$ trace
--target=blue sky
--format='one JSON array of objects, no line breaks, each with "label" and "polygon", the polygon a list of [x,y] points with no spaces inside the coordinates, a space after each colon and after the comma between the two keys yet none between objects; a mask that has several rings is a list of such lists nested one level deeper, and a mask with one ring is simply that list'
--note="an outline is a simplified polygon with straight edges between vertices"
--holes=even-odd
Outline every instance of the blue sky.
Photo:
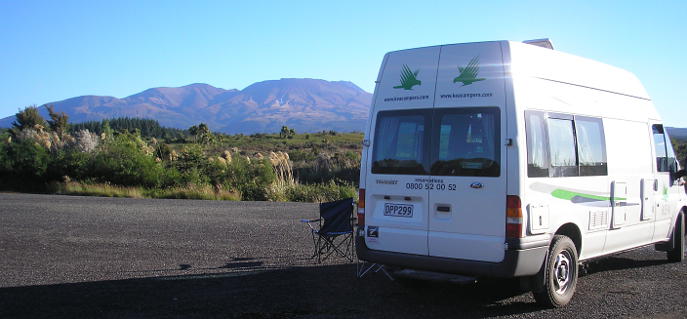
[{"label": "blue sky", "polygon": [[0,0],[0,117],[9,116],[27,105],[47,103],[81,95],[105,95],[124,97],[152,87],[177,86],[200,82],[228,89],[242,89],[254,82],[289,77],[321,78],[327,80],[348,80],[371,92],[384,53],[393,50],[440,44],[493,40],[522,40],[549,37],[557,49],[631,70],[642,80],[667,125],[687,128],[687,105],[684,101],[687,69],[687,1],[415,1],[68,1]]}]

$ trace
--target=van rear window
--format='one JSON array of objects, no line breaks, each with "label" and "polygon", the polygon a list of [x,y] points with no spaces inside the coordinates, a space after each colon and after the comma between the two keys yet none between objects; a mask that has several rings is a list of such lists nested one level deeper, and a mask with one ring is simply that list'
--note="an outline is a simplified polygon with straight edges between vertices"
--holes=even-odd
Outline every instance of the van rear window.
[{"label": "van rear window", "polygon": [[448,176],[491,176],[495,177],[500,175],[500,152],[499,148],[500,120],[499,109],[494,107],[442,109],[434,111],[430,109],[394,111],[383,111],[378,113],[377,117],[372,156],[372,173],[383,174],[427,175]]},{"label": "van rear window", "polygon": [[373,149],[372,173],[387,174],[403,174],[422,175],[427,174],[426,166],[427,156],[426,148],[428,143],[428,138],[426,132],[431,110],[414,110],[410,111],[388,111],[378,113]]},{"label": "van rear window", "polygon": [[499,127],[499,108],[462,108],[458,109],[436,110],[434,117],[436,131],[433,145],[438,148],[431,169],[431,175],[450,176],[489,176],[494,177],[499,176],[500,170],[499,162],[500,154],[498,145]]}]

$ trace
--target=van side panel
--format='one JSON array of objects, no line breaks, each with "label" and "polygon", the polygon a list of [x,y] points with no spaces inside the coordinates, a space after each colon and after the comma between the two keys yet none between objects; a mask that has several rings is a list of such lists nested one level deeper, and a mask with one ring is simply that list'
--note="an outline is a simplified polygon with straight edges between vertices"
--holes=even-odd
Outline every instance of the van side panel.
[{"label": "van side panel", "polygon": [[[545,233],[553,234],[564,224],[574,224],[579,230],[582,236],[580,259],[585,259],[602,253],[610,220],[610,187],[607,176],[548,177],[550,176],[534,177],[528,176],[526,131],[528,124],[524,111],[539,112],[548,115],[554,114],[568,115],[572,121],[574,115],[584,115],[602,119],[593,110],[600,107],[597,103],[601,92],[572,85],[530,77],[514,76],[513,81],[515,100],[519,115],[523,116],[520,147],[522,162],[520,169],[524,186],[522,190],[522,202],[527,236]],[[606,199],[593,202],[585,202],[584,197]],[[551,150],[550,140],[545,147],[547,152]],[[545,125],[550,119],[546,116]]]},{"label": "van side panel", "polygon": [[[606,133],[609,167],[609,182],[614,183],[623,183],[627,189],[617,191],[624,193],[624,199],[619,199],[613,209],[611,224],[608,233],[604,253],[610,253],[631,248],[639,245],[648,244],[653,240],[655,218],[642,220],[642,183],[648,183],[653,184],[652,159],[652,145],[650,139],[649,123],[636,122],[614,119],[606,119],[604,123],[606,127]],[[654,207],[643,207],[648,210]]]},{"label": "van side panel", "polygon": [[[543,79],[513,75],[516,104],[522,109],[575,116],[583,116],[603,119],[608,169],[607,176],[555,177],[526,177],[523,206],[528,215],[528,234],[532,234],[533,218],[543,214],[549,217],[547,231],[555,232],[562,224],[575,223],[582,234],[581,260],[649,243],[654,231],[654,219],[642,220],[642,203],[641,196],[642,184],[650,182],[652,175],[651,163],[652,159],[647,120],[648,111],[653,108],[649,101],[628,96],[580,86]],[[566,192],[585,194],[606,198],[593,206],[589,203],[574,203],[561,195]],[[527,172],[527,150],[524,144],[522,171]],[[620,194],[620,186],[624,187],[618,201],[613,201],[613,193]]]}]

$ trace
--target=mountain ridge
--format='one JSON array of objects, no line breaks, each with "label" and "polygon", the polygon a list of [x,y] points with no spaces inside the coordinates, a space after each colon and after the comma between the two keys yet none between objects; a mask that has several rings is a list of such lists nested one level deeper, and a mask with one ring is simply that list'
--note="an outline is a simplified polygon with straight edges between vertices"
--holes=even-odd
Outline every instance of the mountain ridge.
[{"label": "mountain ridge", "polygon": [[[313,79],[283,78],[278,80],[270,80],[253,83],[242,90],[218,88],[204,83],[194,83],[179,87],[159,87],[147,89],[123,98],[108,96],[84,95],[45,104],[54,106],[56,111],[66,113],[70,118],[70,122],[76,123],[122,117],[148,118],[157,120],[163,126],[184,129],[202,122],[207,124],[214,131],[226,133],[265,133],[278,131],[283,124],[301,132],[312,132],[326,130],[351,131],[361,131],[367,119],[372,95],[351,82]],[[0,119],[0,127],[9,127],[14,120],[14,115]],[[47,118],[47,111],[41,106],[41,113]]]}]

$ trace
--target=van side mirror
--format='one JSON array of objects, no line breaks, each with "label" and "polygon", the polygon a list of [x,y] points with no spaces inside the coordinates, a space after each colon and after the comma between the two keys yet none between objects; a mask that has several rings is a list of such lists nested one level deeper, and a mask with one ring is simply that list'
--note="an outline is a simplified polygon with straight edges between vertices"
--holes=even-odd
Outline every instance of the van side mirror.
[{"label": "van side mirror", "polygon": [[685,168],[678,170],[679,164],[676,158],[670,168],[670,170],[671,180],[675,181],[683,177],[687,176],[687,172]]},{"label": "van side mirror", "polygon": [[668,164],[668,168],[670,175],[671,185],[681,177],[684,176],[684,170],[682,170],[678,171],[679,164],[676,158],[665,158],[670,162],[666,163]]}]

